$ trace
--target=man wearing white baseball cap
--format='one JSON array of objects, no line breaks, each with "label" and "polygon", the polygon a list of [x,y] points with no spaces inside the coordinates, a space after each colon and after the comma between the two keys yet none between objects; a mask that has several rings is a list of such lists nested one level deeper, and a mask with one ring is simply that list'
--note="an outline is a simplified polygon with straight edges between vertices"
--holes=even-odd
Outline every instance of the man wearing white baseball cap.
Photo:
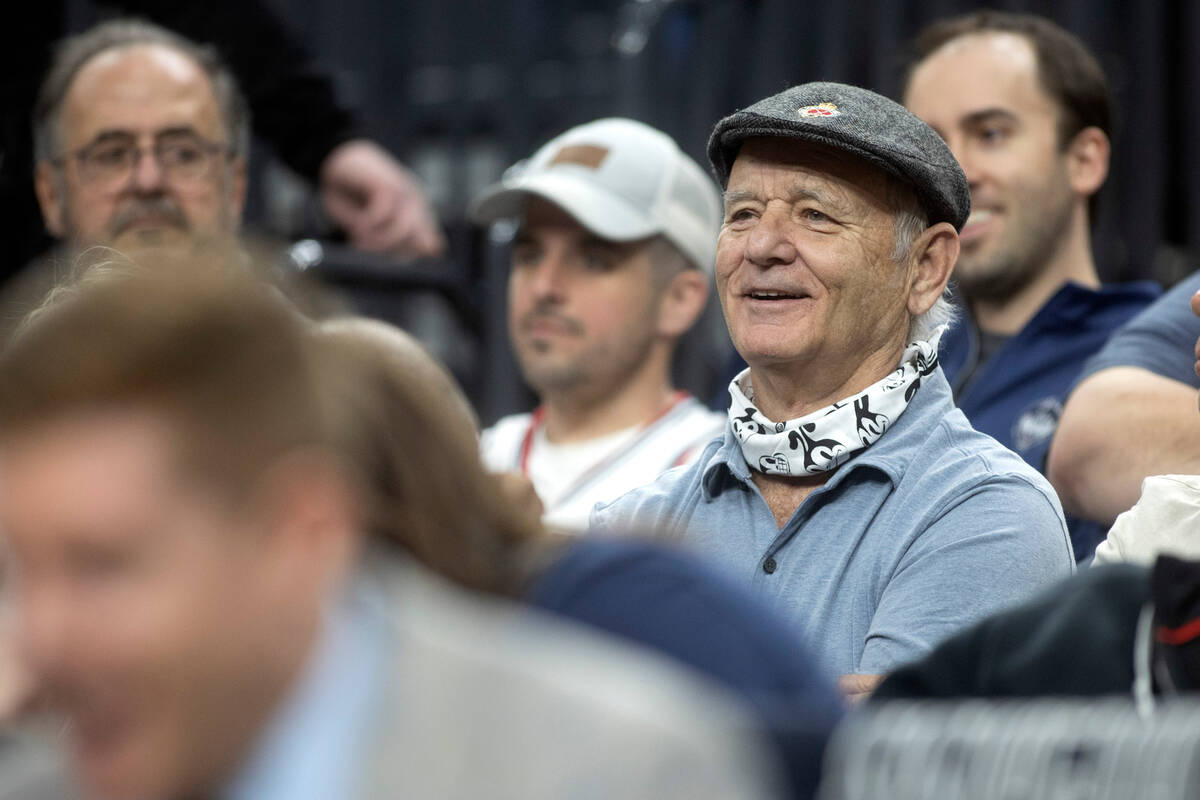
[{"label": "man wearing white baseball cap", "polygon": [[505,417],[482,434],[483,461],[491,470],[520,473],[530,479],[546,509],[546,523],[572,532],[585,530],[591,508],[655,479],[664,469],[689,462],[723,427],[725,419],[671,385],[670,366],[678,339],[695,323],[707,300],[722,210],[717,188],[705,171],[662,132],[631,119],[609,118],[575,127],[556,137],[477,198],[469,211],[474,222],[485,225],[508,217],[519,220],[509,281],[509,332],[522,372],[542,403],[533,412]]}]

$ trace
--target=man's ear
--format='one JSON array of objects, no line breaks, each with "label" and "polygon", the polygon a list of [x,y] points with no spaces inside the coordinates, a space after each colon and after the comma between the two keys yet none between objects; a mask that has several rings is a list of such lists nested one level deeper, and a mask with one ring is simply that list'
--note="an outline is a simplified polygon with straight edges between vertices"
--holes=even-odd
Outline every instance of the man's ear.
[{"label": "man's ear", "polygon": [[1085,197],[1089,197],[1100,189],[1108,175],[1111,148],[1109,137],[1096,126],[1089,126],[1078,132],[1067,147],[1068,178],[1073,191]]},{"label": "man's ear", "polygon": [[257,523],[279,569],[277,576],[281,581],[299,581],[332,589],[344,579],[356,560],[359,547],[361,521],[359,499],[344,471],[326,454],[313,451],[301,451],[286,455],[266,470],[256,485],[253,500]]},{"label": "man's ear", "polygon": [[61,239],[66,237],[63,203],[65,199],[63,195],[63,176],[49,163],[42,161],[37,163],[34,178],[34,187],[46,229],[55,237]]},{"label": "man's ear", "polygon": [[910,265],[911,279],[907,306],[910,315],[915,317],[929,310],[943,293],[959,254],[960,242],[954,227],[946,222],[939,222],[924,231],[912,245]]},{"label": "man's ear", "polygon": [[672,277],[662,292],[659,304],[658,331],[660,335],[677,339],[689,330],[704,309],[709,290],[709,278],[703,271],[692,268],[685,268]]}]

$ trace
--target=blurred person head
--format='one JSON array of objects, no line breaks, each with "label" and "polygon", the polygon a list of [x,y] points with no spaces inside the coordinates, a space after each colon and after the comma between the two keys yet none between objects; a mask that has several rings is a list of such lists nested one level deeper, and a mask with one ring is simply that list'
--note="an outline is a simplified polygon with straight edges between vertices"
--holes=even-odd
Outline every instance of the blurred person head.
[{"label": "blurred person head", "polygon": [[122,249],[181,244],[231,237],[238,229],[245,196],[249,111],[232,75],[211,47],[203,47],[149,22],[123,19],[103,23],[60,43],[41,87],[32,118],[36,162],[35,187],[45,223],[52,234],[81,247],[102,243]]},{"label": "blurred person head", "polygon": [[641,378],[664,382],[678,338],[693,325],[706,303],[720,203],[710,178],[663,133],[634,120],[611,118],[575,127],[553,139],[474,201],[470,215],[479,224],[517,218],[508,291],[508,331],[526,381],[543,399],[566,398],[578,403],[596,404]]},{"label": "blurred person head", "polygon": [[363,493],[367,532],[384,545],[398,546],[432,570],[469,588],[513,596],[521,594],[543,547],[553,541],[540,524],[541,508],[518,476],[487,475],[478,456],[478,423],[473,410],[452,377],[409,334],[383,322],[353,317],[322,321],[313,331],[315,349],[321,360],[348,378],[320,383],[332,431],[348,464],[355,467]]},{"label": "blurred person head", "polygon": [[958,248],[956,229],[967,215],[966,183],[948,150],[934,132],[894,102],[861,88],[831,83],[813,83],[790,88],[719,121],[709,141],[709,156],[725,190],[725,217],[717,245],[715,282],[734,345],[754,372],[764,370],[806,376],[805,383],[819,398],[833,393],[830,402],[862,388],[894,370],[907,341],[923,338],[953,314],[942,297]]},{"label": "blurred person head", "polygon": [[354,562],[360,524],[352,481],[329,446],[317,377],[302,321],[274,292],[237,275],[180,269],[95,280],[59,297],[16,335],[0,358],[0,524],[4,531],[18,642],[50,706],[65,715],[73,762],[91,794],[106,797],[179,797],[211,794],[235,771],[312,650],[323,613]]},{"label": "blurred person head", "polygon": [[1047,19],[1031,14],[980,11],[934,22],[916,36],[903,87],[903,103],[941,134],[962,166],[971,187],[972,213],[962,232],[962,249],[954,277],[965,297],[1004,302],[1048,271],[1075,233],[1084,238],[1095,219],[1097,194],[1107,176],[1110,149],[1111,103],[1106,79],[1098,62],[1079,39]]}]

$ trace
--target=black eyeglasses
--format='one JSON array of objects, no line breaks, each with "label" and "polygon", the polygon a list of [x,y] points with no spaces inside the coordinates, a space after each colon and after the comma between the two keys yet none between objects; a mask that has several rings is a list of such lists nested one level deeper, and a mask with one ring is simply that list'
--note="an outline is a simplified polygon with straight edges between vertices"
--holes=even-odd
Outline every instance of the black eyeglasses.
[{"label": "black eyeglasses", "polygon": [[70,157],[77,161],[81,180],[103,186],[115,186],[127,181],[144,153],[149,152],[153,154],[167,181],[180,185],[202,181],[210,176],[214,167],[221,159],[233,155],[226,144],[211,141],[191,132],[173,132],[159,135],[151,149],[140,147],[132,135],[106,136],[74,152],[53,160],[60,168]]}]

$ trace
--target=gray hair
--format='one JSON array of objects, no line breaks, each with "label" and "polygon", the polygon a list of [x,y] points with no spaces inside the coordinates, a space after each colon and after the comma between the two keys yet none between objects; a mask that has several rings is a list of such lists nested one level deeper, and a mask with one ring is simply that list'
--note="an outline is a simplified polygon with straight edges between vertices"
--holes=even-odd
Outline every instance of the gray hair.
[{"label": "gray hair", "polygon": [[[920,207],[910,193],[906,193],[908,197],[893,200],[894,213],[893,217],[894,241],[892,260],[900,264],[906,260],[915,241],[929,226],[927,214]],[[907,342],[928,339],[939,326],[951,324],[958,317],[958,308],[950,301],[951,291],[948,286],[930,309],[910,320]]]},{"label": "gray hair", "polygon": [[61,115],[63,103],[77,75],[87,62],[104,52],[142,45],[158,45],[178,51],[195,61],[209,78],[221,114],[231,154],[242,158],[248,153],[250,134],[250,115],[248,106],[232,74],[213,46],[201,46],[171,31],[141,19],[125,18],[101,23],[78,35],[64,39],[56,46],[53,61],[41,86],[33,113],[33,137],[35,157],[39,161],[50,161],[61,155]]}]

